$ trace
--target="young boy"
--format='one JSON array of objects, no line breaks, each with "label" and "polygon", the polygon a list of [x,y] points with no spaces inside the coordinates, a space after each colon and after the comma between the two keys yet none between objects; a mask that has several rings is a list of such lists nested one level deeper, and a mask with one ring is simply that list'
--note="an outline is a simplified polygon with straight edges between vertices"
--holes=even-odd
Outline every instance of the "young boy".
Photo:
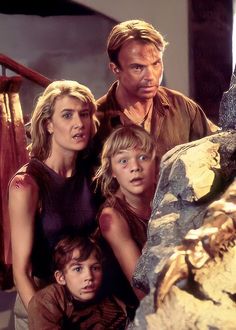
[{"label": "young boy", "polygon": [[72,236],[68,236],[58,242],[55,248],[54,255],[55,270],[54,275],[57,283],[52,284],[37,292],[30,301],[28,309],[29,325],[29,330],[44,330],[48,329],[53,330],[66,329],[64,330],[81,329],[85,330],[90,329],[107,329],[125,329],[127,322],[126,314],[120,302],[115,297],[105,295],[102,289],[103,267],[103,257],[102,252],[98,244],[93,239],[86,237]]},{"label": "young boy", "polygon": [[[101,190],[106,199],[105,203],[102,205],[98,214],[99,227],[102,235],[112,250],[120,267],[133,289],[134,294],[140,300],[147,294],[140,289],[133,286],[132,278],[139,258],[147,239],[147,230],[148,224],[151,214],[151,205],[156,187],[158,176],[158,168],[156,146],[154,140],[145,129],[137,125],[132,124],[116,128],[104,143],[101,158],[101,165],[98,170],[95,177],[101,186]],[[115,284],[116,295],[125,299],[126,303],[130,302],[130,297],[133,305],[138,303],[132,293],[125,289],[123,283],[118,287],[119,279],[117,278],[118,270],[113,273],[116,279],[110,282]]]}]

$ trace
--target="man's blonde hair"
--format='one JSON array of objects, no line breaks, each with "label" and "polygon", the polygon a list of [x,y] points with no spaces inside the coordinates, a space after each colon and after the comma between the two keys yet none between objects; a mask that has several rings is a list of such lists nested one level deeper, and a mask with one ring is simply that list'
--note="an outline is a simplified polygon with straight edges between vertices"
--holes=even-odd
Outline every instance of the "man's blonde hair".
[{"label": "man's blonde hair", "polygon": [[114,63],[119,67],[118,55],[123,44],[130,40],[136,40],[154,44],[159,51],[164,52],[165,48],[168,43],[165,40],[161,33],[154,28],[153,25],[142,20],[129,20],[120,23],[114,26],[110,33],[108,37],[107,46],[107,50],[110,61]]}]

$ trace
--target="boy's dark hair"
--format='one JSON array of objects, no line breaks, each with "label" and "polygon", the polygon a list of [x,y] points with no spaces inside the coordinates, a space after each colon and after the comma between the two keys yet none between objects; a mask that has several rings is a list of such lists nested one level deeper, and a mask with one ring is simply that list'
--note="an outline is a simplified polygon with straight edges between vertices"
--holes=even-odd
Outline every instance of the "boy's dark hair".
[{"label": "boy's dark hair", "polygon": [[104,260],[102,251],[98,243],[92,237],[88,237],[76,235],[68,235],[61,239],[56,245],[54,249],[53,260],[54,266],[54,270],[58,270],[62,271],[68,263],[72,258],[72,256],[74,249],[78,248],[80,252],[80,256],[77,261],[84,261],[89,258],[92,252],[95,251],[97,260],[102,264]]}]

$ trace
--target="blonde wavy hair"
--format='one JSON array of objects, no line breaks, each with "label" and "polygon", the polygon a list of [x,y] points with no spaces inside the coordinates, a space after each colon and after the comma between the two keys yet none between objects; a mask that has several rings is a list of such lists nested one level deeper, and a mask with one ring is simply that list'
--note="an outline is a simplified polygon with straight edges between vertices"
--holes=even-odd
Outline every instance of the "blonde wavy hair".
[{"label": "blonde wavy hair", "polygon": [[84,103],[88,104],[90,109],[90,114],[92,121],[90,139],[94,136],[98,122],[98,121],[95,115],[96,110],[96,106],[95,99],[89,88],[81,84],[76,81],[68,80],[57,80],[48,85],[48,86],[40,97],[39,97],[32,115],[31,120],[31,143],[29,149],[31,157],[35,157],[42,161],[46,159],[50,155],[51,147],[51,136],[47,130],[47,122],[52,116],[54,112],[54,106],[57,99],[62,96],[70,96],[75,98]]},{"label": "blonde wavy hair", "polygon": [[156,150],[156,145],[154,141],[148,132],[143,128],[132,123],[131,125],[119,127],[120,128],[115,129],[107,139],[104,144],[101,156],[101,164],[96,173],[94,179],[98,185],[100,185],[102,193],[106,197],[111,196],[117,191],[119,187],[119,183],[112,175],[112,169],[111,158],[117,154],[122,150],[127,150],[137,148],[151,155],[156,159],[156,163],[157,165]]}]

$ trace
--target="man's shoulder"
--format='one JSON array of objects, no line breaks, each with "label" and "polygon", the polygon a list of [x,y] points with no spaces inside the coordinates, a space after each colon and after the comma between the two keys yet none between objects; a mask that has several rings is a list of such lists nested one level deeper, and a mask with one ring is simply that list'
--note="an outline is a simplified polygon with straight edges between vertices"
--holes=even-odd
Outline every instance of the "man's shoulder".
[{"label": "man's shoulder", "polygon": [[117,81],[111,85],[106,94],[105,94],[96,100],[97,107],[97,111],[100,112],[100,111],[103,112],[107,110],[109,108],[113,108],[115,103],[115,106],[117,102],[116,99],[115,94],[117,85]]},{"label": "man's shoulder", "polygon": [[96,104],[98,105],[102,104],[107,98],[108,92],[108,90],[105,94],[96,99]]},{"label": "man's shoulder", "polygon": [[158,94],[157,97],[164,107],[167,107],[167,109],[170,109],[181,110],[182,114],[184,109],[188,113],[190,111],[194,113],[197,111],[201,111],[202,110],[200,106],[192,99],[181,92],[180,92],[176,90],[161,86],[160,86],[158,90]]},{"label": "man's shoulder", "polygon": [[103,111],[104,107],[106,106],[107,100],[107,94],[104,95],[98,99],[96,100],[97,108],[98,111]]},{"label": "man's shoulder", "polygon": [[180,92],[176,90],[172,89],[162,86],[160,86],[158,90],[158,95],[163,97],[170,98],[178,98],[186,101],[195,102],[192,99],[181,92]]}]

